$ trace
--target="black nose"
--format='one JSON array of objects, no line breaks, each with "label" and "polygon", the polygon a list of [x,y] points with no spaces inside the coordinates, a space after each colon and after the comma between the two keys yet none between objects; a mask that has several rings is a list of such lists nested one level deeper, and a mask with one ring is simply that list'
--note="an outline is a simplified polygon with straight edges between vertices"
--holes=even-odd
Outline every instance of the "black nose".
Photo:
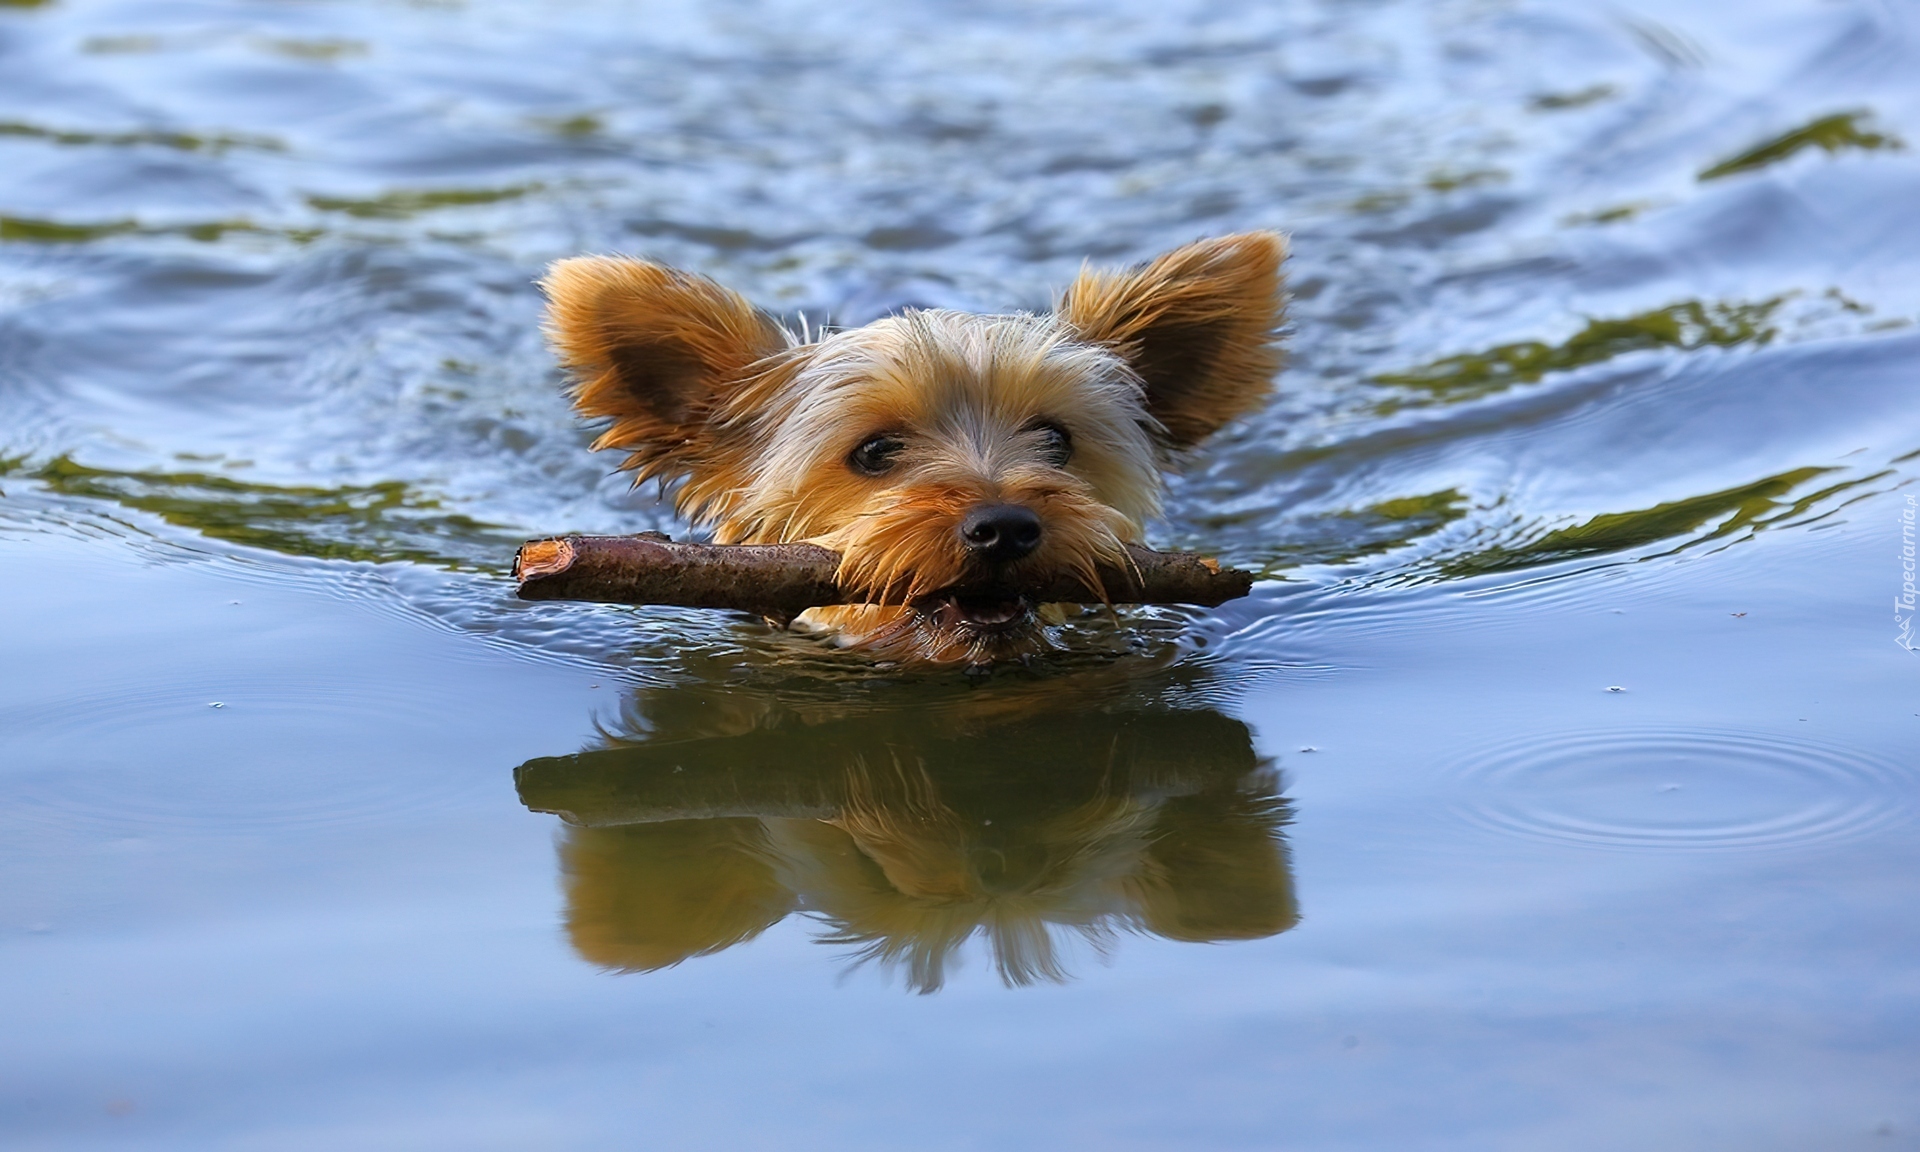
[{"label": "black nose", "polygon": [[966,546],[977,555],[992,563],[1007,563],[1028,555],[1040,544],[1042,527],[1038,516],[1028,508],[1018,505],[1002,504],[976,507],[966,514],[960,525],[959,533]]}]

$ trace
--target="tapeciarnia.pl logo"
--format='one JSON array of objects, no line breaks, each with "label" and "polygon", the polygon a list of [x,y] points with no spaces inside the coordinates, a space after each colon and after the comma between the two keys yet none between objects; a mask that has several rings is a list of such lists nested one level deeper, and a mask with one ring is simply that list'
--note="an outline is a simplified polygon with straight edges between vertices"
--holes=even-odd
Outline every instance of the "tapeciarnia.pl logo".
[{"label": "tapeciarnia.pl logo", "polygon": [[1900,514],[1902,543],[1900,555],[1902,571],[1901,594],[1896,598],[1894,618],[1897,629],[1896,643],[1910,651],[1915,650],[1913,629],[1916,610],[1916,545],[1915,541],[1916,517],[1916,495],[1906,494],[1905,505]]}]

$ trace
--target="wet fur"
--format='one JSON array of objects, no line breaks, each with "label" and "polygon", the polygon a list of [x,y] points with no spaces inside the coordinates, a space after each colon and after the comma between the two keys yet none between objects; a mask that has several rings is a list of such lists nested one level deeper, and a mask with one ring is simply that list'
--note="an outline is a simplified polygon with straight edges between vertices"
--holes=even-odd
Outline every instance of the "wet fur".
[{"label": "wet fur", "polygon": [[[705,278],[639,260],[592,256],[557,262],[546,278],[549,337],[572,377],[576,407],[584,416],[611,421],[593,447],[622,450],[635,477],[675,484],[678,508],[725,543],[814,542],[842,553],[840,581],[868,592],[871,604],[811,610],[799,622],[886,658],[979,663],[1045,649],[1058,613],[1031,611],[1010,630],[982,630],[934,595],[984,575],[958,534],[961,518],[978,505],[1019,503],[1039,515],[1043,535],[1036,551],[991,575],[1010,589],[1064,571],[1090,578],[1097,564],[1118,562],[1160,507],[1164,472],[1181,452],[1265,401],[1280,365],[1275,332],[1282,319],[1281,236],[1256,232],[1197,242],[1132,271],[1083,271],[1052,313],[981,316],[942,310],[915,311],[803,341],[734,293]],[[896,468],[882,476],[863,475],[847,464],[853,449],[880,432],[905,441]],[[1063,467],[1046,459],[1041,422],[1067,430],[1074,454]]]}]

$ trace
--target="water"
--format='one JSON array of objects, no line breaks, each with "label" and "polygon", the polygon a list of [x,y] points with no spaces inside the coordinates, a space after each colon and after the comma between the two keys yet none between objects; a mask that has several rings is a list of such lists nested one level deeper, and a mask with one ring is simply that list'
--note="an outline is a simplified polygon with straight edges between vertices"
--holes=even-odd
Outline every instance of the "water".
[{"label": "water", "polygon": [[[1919,25],[1900,3],[1363,3],[928,5],[12,2],[0,6],[0,703],[0,1131],[8,1148],[754,1148],[1869,1149],[1919,1147],[1920,692],[1902,606],[1902,525],[1920,448]],[[512,601],[503,569],[520,538],[566,530],[683,529],[586,451],[537,334],[540,267],[575,252],[639,251],[715,275],[789,318],[856,324],[901,306],[1042,307],[1085,259],[1125,264],[1203,234],[1261,226],[1293,233],[1291,362],[1279,399],[1191,462],[1154,537],[1260,570],[1256,596],[1213,611],[1157,610],[1078,620],[1073,654],[989,679],[877,672],[742,618]]]}]

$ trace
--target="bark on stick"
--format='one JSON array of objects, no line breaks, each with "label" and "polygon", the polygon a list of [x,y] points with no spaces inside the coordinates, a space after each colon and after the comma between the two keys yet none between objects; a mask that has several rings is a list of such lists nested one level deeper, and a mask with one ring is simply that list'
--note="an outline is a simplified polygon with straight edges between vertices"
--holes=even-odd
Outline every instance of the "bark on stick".
[{"label": "bark on stick", "polygon": [[[833,551],[807,544],[722,545],[673,541],[655,532],[632,536],[568,536],[529,541],[518,551],[513,568],[522,600],[563,600],[744,610],[787,619],[810,607],[866,602],[868,595],[841,589],[834,579],[841,557]],[[1130,568],[1101,567],[1098,574],[1109,603],[1215,605],[1249,594],[1253,577],[1249,572],[1222,568],[1210,557],[1127,546]],[[1012,588],[1033,603],[1101,602],[1102,596],[1075,578],[1063,576],[1044,586]]]}]

